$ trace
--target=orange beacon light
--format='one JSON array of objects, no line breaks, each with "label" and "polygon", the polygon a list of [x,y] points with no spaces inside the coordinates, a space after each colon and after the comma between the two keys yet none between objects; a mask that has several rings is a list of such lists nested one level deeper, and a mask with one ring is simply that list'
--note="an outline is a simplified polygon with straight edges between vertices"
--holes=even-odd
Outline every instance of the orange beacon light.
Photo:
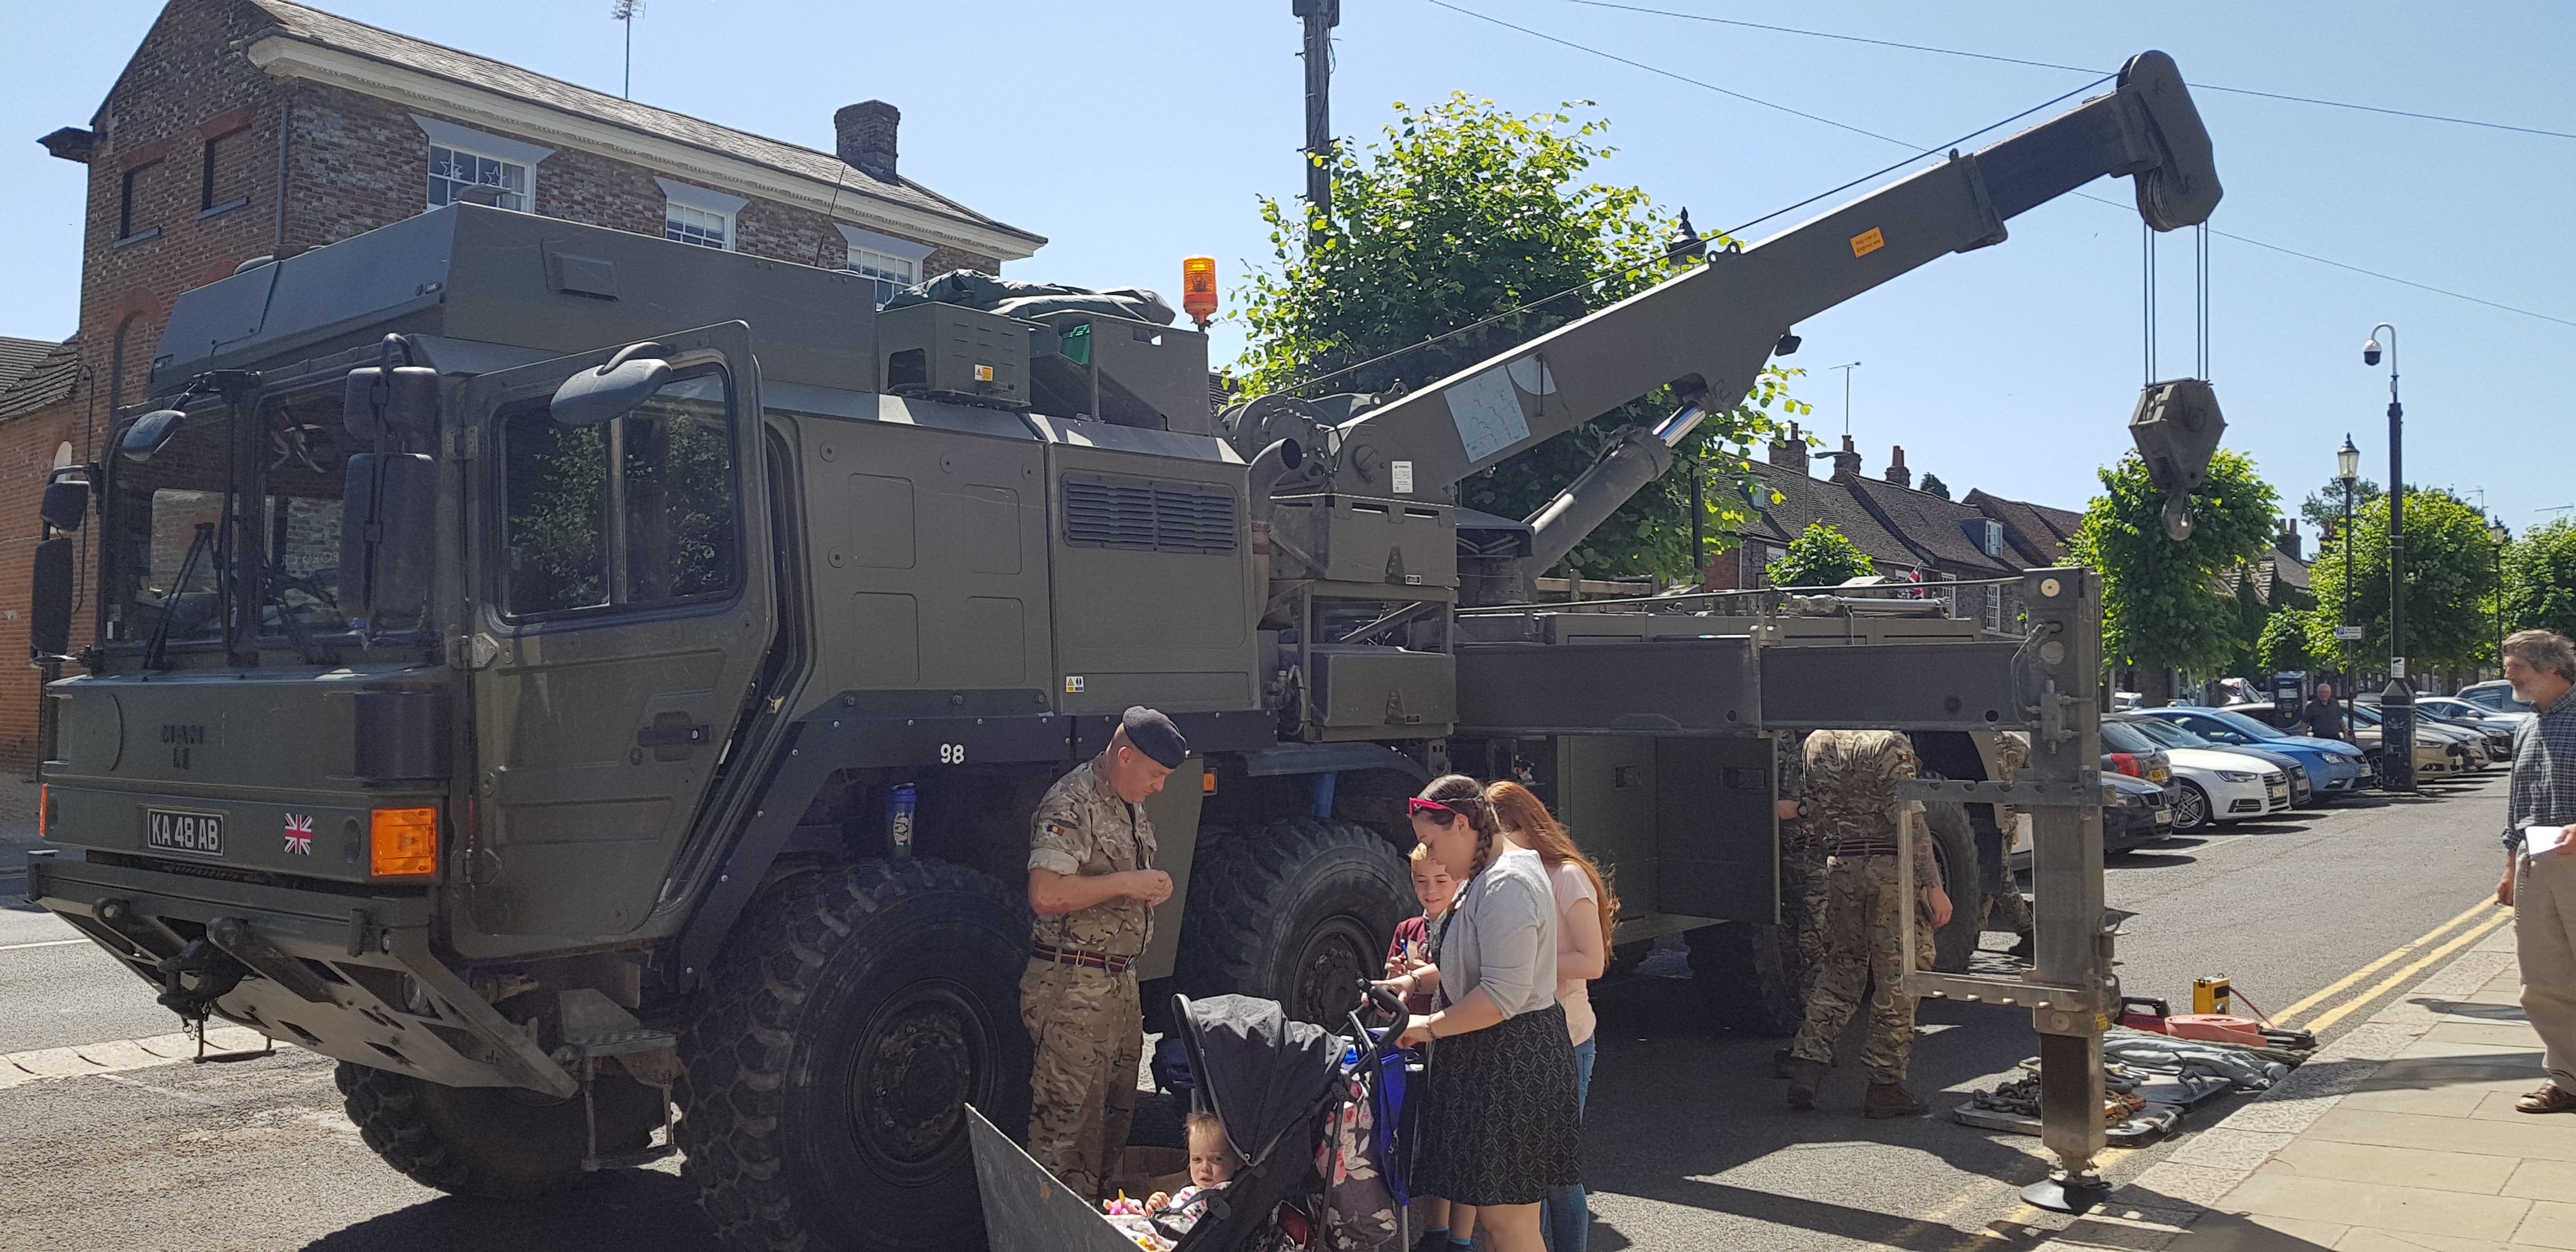
[{"label": "orange beacon light", "polygon": [[1183,308],[1202,331],[1218,309],[1215,263],[1212,257],[1186,257],[1183,264]]}]

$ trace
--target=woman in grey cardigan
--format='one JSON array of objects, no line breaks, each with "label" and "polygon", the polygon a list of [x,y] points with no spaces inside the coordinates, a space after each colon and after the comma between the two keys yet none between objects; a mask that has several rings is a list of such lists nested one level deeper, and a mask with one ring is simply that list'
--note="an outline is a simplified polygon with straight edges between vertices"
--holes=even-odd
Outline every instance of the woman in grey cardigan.
[{"label": "woman in grey cardigan", "polygon": [[1431,1044],[1423,1131],[1424,1157],[1415,1165],[1412,1190],[1477,1207],[1477,1220],[1496,1252],[1543,1252],[1539,1202],[1547,1189],[1579,1182],[1579,1123],[1571,1043],[1556,991],[1556,910],[1544,867],[1536,855],[1505,838],[1493,808],[1474,779],[1450,774],[1435,780],[1409,805],[1415,834],[1461,883],[1456,902],[1433,933],[1430,966],[1380,984],[1401,994],[1435,989],[1437,1011],[1410,1019],[1400,1038],[1404,1046]]}]

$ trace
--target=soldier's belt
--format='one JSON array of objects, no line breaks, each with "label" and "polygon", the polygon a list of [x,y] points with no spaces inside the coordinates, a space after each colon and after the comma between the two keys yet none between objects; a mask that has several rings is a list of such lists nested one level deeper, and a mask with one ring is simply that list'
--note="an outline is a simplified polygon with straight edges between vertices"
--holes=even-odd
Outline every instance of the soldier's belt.
[{"label": "soldier's belt", "polygon": [[1136,958],[1081,950],[1058,948],[1043,944],[1034,944],[1033,956],[1037,959],[1069,966],[1099,968],[1114,974],[1124,972]]},{"label": "soldier's belt", "polygon": [[1901,855],[1901,849],[1891,843],[1847,842],[1833,845],[1828,849],[1828,855],[1835,857],[1890,856]]}]

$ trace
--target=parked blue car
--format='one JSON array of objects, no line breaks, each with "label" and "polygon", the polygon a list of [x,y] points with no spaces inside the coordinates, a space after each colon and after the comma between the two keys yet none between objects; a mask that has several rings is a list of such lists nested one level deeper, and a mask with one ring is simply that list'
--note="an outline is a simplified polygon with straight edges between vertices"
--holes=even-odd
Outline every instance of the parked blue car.
[{"label": "parked blue car", "polygon": [[2290,735],[2242,713],[2204,707],[2174,706],[2134,711],[2137,716],[2154,717],[2177,724],[2216,743],[2257,748],[2294,757],[2307,769],[2314,790],[2320,798],[2350,794],[2360,789],[2370,770],[2359,747],[2331,738]]}]

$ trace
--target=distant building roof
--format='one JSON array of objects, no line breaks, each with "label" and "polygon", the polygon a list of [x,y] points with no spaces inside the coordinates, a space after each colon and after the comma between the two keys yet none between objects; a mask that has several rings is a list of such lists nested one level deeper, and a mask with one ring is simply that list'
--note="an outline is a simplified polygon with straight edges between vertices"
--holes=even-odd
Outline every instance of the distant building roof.
[{"label": "distant building roof", "polygon": [[0,336],[0,395],[4,395],[31,369],[46,357],[57,345],[52,341]]},{"label": "distant building roof", "polygon": [[[60,402],[71,394],[80,372],[79,343],[77,336],[57,344],[18,339],[0,339],[0,377],[10,380],[0,387],[0,419],[10,418]],[[21,345],[35,344],[40,350],[33,361],[13,374],[8,362],[15,360]]]},{"label": "distant building roof", "polygon": [[1970,536],[1966,523],[1974,523],[1981,533],[1988,518],[1974,507],[1880,480],[1861,478],[1848,485],[1848,490],[1885,525],[1921,553],[1921,563],[1942,562],[1999,576],[2016,572],[2020,565],[2007,557],[1990,556]]},{"label": "distant building roof", "polygon": [[2083,520],[2081,513],[1996,496],[1973,488],[1963,501],[2004,525],[2006,540],[2028,567],[2062,566],[2071,562],[2068,544]]},{"label": "distant building roof", "polygon": [[[907,179],[882,179],[846,164],[839,156],[740,131],[690,116],[615,97],[499,61],[389,31],[285,0],[248,0],[277,23],[274,31],[253,35],[248,52],[264,70],[289,55],[282,41],[292,41],[376,63],[386,72],[427,75],[473,94],[492,93],[544,110],[596,120],[611,127],[758,166],[831,188],[837,203],[874,200],[896,210],[930,215],[967,225],[1010,258],[1031,254],[1046,238],[997,221]],[[713,177],[708,171],[688,170],[695,177]]]},{"label": "distant building roof", "polygon": [[[1919,555],[1858,504],[1841,485],[1757,461],[1751,465],[1758,485],[1752,503],[1757,513],[1738,530],[1747,540],[1784,547],[1804,533],[1810,523],[1821,521],[1835,528],[1875,562],[1913,568],[1923,564]],[[1769,498],[1774,493],[1782,497],[1775,502]]]}]

